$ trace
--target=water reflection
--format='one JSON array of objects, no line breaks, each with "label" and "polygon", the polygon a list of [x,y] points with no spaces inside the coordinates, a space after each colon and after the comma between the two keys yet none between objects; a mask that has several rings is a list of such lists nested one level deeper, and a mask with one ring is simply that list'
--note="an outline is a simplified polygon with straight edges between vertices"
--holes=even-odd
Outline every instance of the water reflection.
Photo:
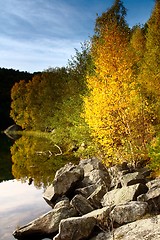
[{"label": "water reflection", "polygon": [[[22,226],[50,210],[50,208],[42,198],[42,194],[46,186],[53,181],[56,171],[70,161],[71,162],[77,163],[78,159],[67,153],[62,155],[60,150],[53,142],[48,140],[45,138],[37,138],[29,136],[23,136],[14,142],[4,136],[1,142],[0,161],[0,196],[0,239],[7,240],[13,240],[12,232],[19,226]],[[7,179],[8,181],[2,181]],[[9,180],[14,178],[14,180]]]},{"label": "water reflection", "polygon": [[75,163],[79,161],[73,155],[65,154],[61,154],[57,146],[47,139],[43,138],[34,138],[30,136],[22,136],[20,139],[16,140],[14,144],[11,148],[12,162],[13,162],[12,169],[12,173],[15,179],[20,179],[24,182],[28,181],[28,183],[31,183],[30,179],[34,179],[34,185],[37,187],[45,186],[53,181],[56,171],[70,161]]},{"label": "water reflection", "polygon": [[0,183],[0,191],[1,195],[0,200],[0,239],[7,240],[16,239],[12,236],[12,232],[19,226],[21,226],[38,217],[42,214],[45,213],[50,210],[50,208],[43,199],[42,197],[43,189],[37,189],[33,186],[34,185],[30,186],[26,183],[21,184],[21,181],[13,180],[9,180],[11,181],[4,181]]},{"label": "water reflection", "polygon": [[4,180],[8,180],[13,179],[12,170],[12,164],[11,160],[10,147],[12,146],[13,142],[12,140],[8,138],[5,134],[0,134],[0,182]]}]

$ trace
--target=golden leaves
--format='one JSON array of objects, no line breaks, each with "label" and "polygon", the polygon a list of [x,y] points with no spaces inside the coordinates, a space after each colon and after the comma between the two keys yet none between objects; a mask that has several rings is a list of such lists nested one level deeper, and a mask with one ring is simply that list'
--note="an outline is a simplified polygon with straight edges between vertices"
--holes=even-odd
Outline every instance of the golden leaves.
[{"label": "golden leaves", "polygon": [[95,75],[87,75],[87,81],[90,92],[88,96],[84,98],[84,116],[86,121],[90,127],[94,139],[99,145],[106,156],[109,156],[116,160],[124,157],[130,160],[135,161],[139,153],[140,147],[145,145],[146,139],[150,134],[151,127],[147,117],[149,109],[140,91],[139,85],[133,69],[136,60],[128,41],[128,37],[119,31],[119,28],[114,26],[114,29],[107,29],[103,33],[103,39],[100,39],[93,43],[92,51],[95,67]]}]

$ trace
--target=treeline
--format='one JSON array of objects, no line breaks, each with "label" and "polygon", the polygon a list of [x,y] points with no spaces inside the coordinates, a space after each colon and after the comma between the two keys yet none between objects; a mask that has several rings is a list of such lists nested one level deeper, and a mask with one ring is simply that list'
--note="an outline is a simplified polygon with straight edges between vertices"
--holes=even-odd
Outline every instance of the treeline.
[{"label": "treeline", "polygon": [[16,83],[12,89],[11,95],[12,99],[11,110],[11,116],[17,124],[21,125],[26,130],[34,130],[47,131],[51,132],[53,141],[61,147],[65,149],[71,146],[77,146],[77,154],[82,155],[96,154],[101,157],[106,164],[114,164],[126,160],[136,164],[145,162],[158,172],[160,167],[159,148],[160,136],[159,137],[160,124],[160,13],[160,1],[156,0],[154,8],[150,17],[144,26],[137,25],[130,29],[126,21],[126,10],[121,0],[116,0],[110,9],[109,9],[96,19],[95,32],[89,43],[85,43],[82,47],[82,52],[76,51],[75,57],[69,61],[68,67],[62,68],[49,69],[33,77],[29,82],[23,81]]},{"label": "treeline", "polygon": [[0,68],[0,119],[1,117],[0,124],[0,129],[3,130],[13,123],[13,121],[10,117],[9,119],[10,114],[11,96],[11,89],[15,83],[23,79],[26,81],[27,81],[30,79],[32,79],[33,74],[31,74],[27,72],[23,72],[18,70],[10,69]]}]

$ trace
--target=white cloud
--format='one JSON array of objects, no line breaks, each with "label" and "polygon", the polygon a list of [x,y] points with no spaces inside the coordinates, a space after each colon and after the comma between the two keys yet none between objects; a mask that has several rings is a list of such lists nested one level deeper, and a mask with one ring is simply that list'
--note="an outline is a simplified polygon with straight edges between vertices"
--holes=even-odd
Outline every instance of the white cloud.
[{"label": "white cloud", "polygon": [[[113,0],[87,0],[24,0],[26,1],[18,0],[0,0],[1,9],[0,20],[0,35],[1,33],[0,42],[1,40],[0,49],[0,67],[13,68],[21,70],[32,71],[44,70],[49,67],[64,66],[70,58],[75,53],[74,48],[79,48],[81,43],[88,39],[93,33],[96,16],[96,12],[100,14],[113,4]],[[148,11],[149,1],[151,0],[142,0],[143,4],[137,1],[130,1],[124,0],[124,3],[130,11],[129,13],[132,18],[129,25],[133,26],[133,18],[135,22],[135,16],[140,18],[140,21],[146,19],[146,12]],[[148,9],[144,11],[144,4],[145,1]],[[138,4],[141,8],[137,9]],[[138,10],[143,12],[138,12]],[[129,16],[127,18],[129,21]]]},{"label": "white cloud", "polygon": [[49,34],[49,36],[71,37],[74,35],[74,38],[78,32],[84,30],[83,21],[85,17],[78,9],[66,3],[66,1],[57,1],[53,0],[51,1],[47,0],[43,1],[39,0],[30,0],[26,1],[16,0],[7,0],[2,2],[2,8],[5,10],[2,14],[1,18],[10,29],[5,29],[5,33],[11,31],[10,34],[20,34],[19,36],[25,32],[29,32],[28,38],[31,36],[37,37],[45,34]]},{"label": "white cloud", "polygon": [[18,0],[5,0],[7,1],[0,0],[0,5],[2,2],[2,7],[3,11],[0,17],[1,24],[0,29],[1,34],[0,39],[1,44],[0,47],[0,67],[4,67],[13,68],[21,70],[31,71],[30,72],[43,70],[49,67],[65,66],[70,58],[75,52],[74,48],[80,48],[80,43],[85,41],[90,33],[86,31],[85,20],[87,15],[83,15],[81,11],[77,8],[63,0],[58,1],[56,0],[28,0],[24,1]]},{"label": "white cloud", "polygon": [[6,37],[0,37],[1,46],[0,53],[1,58],[0,59],[0,66],[17,69],[32,72],[37,71],[41,71],[50,67],[60,67],[66,65],[71,56],[75,54],[75,49],[80,47],[79,41],[68,39],[58,39],[56,38],[52,40],[48,39],[39,39],[41,40],[36,39],[32,41],[22,41]]}]

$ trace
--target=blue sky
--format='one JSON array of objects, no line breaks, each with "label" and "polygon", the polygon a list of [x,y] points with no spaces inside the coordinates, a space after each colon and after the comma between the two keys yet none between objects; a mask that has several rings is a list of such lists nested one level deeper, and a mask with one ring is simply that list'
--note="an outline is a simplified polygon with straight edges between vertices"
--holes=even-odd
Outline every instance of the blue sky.
[{"label": "blue sky", "polygon": [[[93,34],[96,17],[96,12],[100,15],[113,4],[114,0],[24,0],[0,0],[1,11],[0,16],[0,67],[11,68],[31,72],[38,71],[42,71],[50,67],[57,67],[66,66],[68,59],[75,55],[75,48],[80,49],[80,44],[89,39]],[[130,27],[139,23],[143,24],[147,21],[151,14],[154,4],[154,0],[123,0],[124,4],[128,11],[127,16],[127,21]]]}]

